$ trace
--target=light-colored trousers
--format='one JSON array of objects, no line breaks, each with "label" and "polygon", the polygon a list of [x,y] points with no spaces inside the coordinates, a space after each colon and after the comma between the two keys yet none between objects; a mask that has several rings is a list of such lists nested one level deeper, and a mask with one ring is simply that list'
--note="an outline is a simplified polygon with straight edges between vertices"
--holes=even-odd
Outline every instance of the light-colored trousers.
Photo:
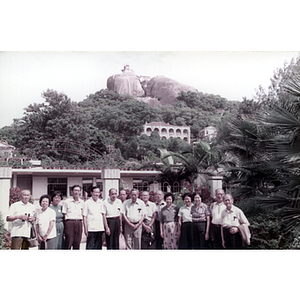
[{"label": "light-colored trousers", "polygon": [[127,248],[128,250],[135,249],[141,249],[141,241],[142,229],[142,225],[139,226],[138,229],[134,230],[130,228],[128,224],[125,221],[125,229],[124,227],[125,234],[124,234],[126,242]]}]

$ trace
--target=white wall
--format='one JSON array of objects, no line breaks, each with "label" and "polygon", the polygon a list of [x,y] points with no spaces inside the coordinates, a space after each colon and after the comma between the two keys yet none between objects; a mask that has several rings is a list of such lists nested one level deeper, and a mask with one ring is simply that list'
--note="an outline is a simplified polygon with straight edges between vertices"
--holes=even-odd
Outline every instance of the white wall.
[{"label": "white wall", "polygon": [[209,187],[210,185],[210,191],[211,197],[215,198],[215,190],[218,189],[222,189],[222,186],[223,176],[212,176],[207,180]]},{"label": "white wall", "polygon": [[33,176],[32,179],[32,195],[35,200],[39,199],[41,195],[47,194],[47,188],[48,184],[47,177],[37,176]]},{"label": "white wall", "polygon": [[8,213],[9,209],[9,190],[10,192],[12,173],[11,168],[6,167],[4,168],[0,168],[0,211],[5,222],[5,228],[8,229],[8,224],[6,221],[6,217]]}]

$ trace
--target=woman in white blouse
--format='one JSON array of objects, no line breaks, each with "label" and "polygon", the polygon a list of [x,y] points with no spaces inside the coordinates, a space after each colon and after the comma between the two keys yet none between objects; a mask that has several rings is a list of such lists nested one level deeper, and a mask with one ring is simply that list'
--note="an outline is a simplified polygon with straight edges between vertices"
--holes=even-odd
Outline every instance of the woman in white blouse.
[{"label": "woman in white blouse", "polygon": [[55,223],[56,219],[56,214],[53,209],[49,208],[50,200],[50,195],[42,195],[39,201],[41,209],[36,212],[36,230],[39,243],[39,249],[48,249],[50,250],[55,249],[56,243],[56,227]]},{"label": "woman in white blouse", "polygon": [[182,196],[183,201],[184,199],[185,205],[181,207],[180,208],[178,214],[178,229],[179,249],[192,249],[193,247],[193,238],[192,217],[191,213],[192,201],[192,194],[190,193],[184,193]]}]

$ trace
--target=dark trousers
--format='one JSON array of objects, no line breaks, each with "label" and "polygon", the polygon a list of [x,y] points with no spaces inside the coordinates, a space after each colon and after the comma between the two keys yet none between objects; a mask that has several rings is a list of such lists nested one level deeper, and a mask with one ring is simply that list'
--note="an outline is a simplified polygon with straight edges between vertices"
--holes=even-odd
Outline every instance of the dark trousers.
[{"label": "dark trousers", "polygon": [[94,232],[90,231],[92,232],[88,232],[88,235],[86,243],[86,250],[102,250],[102,238],[104,231],[100,231]]},{"label": "dark trousers", "polygon": [[223,235],[225,244],[225,248],[228,249],[242,249],[243,243],[242,244],[242,239],[240,233],[238,232],[234,234],[232,234],[229,232],[229,228],[227,228],[223,227]]},{"label": "dark trousers", "polygon": [[110,233],[109,237],[106,233],[106,239],[107,249],[110,250],[110,249],[117,250],[119,249],[119,244],[120,226],[120,219],[118,218],[107,218],[108,227],[110,228]]},{"label": "dark trousers", "polygon": [[179,241],[179,245],[178,249],[192,249],[193,247],[193,231],[192,222],[183,222],[181,226],[181,232]]},{"label": "dark trousers", "polygon": [[192,223],[193,231],[193,241],[194,243],[193,248],[196,249],[202,249],[206,248],[205,234],[206,230],[206,222],[194,222]]},{"label": "dark trousers", "polygon": [[213,248],[217,249],[221,249],[223,248],[222,246],[221,229],[221,225],[216,225],[212,223],[211,224],[211,231],[213,238]]},{"label": "dark trousers", "polygon": [[83,225],[81,220],[66,220],[65,225],[65,229],[64,227],[65,233],[65,243],[66,249],[70,249],[73,247],[74,250],[79,250],[80,248],[80,244],[82,236]]},{"label": "dark trousers", "polygon": [[11,249],[14,250],[29,250],[29,242],[27,238],[23,237],[12,237],[11,242]]},{"label": "dark trousers", "polygon": [[155,245],[156,243],[156,249],[160,250],[163,249],[163,240],[160,234],[160,222],[157,220],[155,220],[155,229],[156,241]]}]

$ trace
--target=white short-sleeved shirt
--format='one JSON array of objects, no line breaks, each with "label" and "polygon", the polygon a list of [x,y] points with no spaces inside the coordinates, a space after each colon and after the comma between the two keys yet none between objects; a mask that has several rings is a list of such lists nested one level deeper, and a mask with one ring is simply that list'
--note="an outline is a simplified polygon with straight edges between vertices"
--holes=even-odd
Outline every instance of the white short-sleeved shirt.
[{"label": "white short-sleeved shirt", "polygon": [[222,212],[226,209],[224,202],[219,203],[215,202],[211,205],[211,211],[212,223],[216,225],[217,225],[221,224],[222,220],[221,216]]},{"label": "white short-sleeved shirt", "polygon": [[117,217],[120,216],[120,213],[124,213],[124,210],[122,201],[120,199],[116,199],[113,201],[109,198],[103,202],[104,210],[104,212],[107,218]]},{"label": "white short-sleeved shirt", "polygon": [[56,237],[56,223],[55,225],[56,218],[56,214],[54,210],[48,207],[45,211],[42,211],[42,209],[37,210],[36,215],[36,224],[40,225],[39,226],[39,234],[43,237],[45,236],[47,232],[49,227],[50,221],[54,221],[54,225],[51,231],[48,236],[48,240],[49,239]]},{"label": "white short-sleeved shirt", "polygon": [[222,226],[227,227],[232,227],[232,226],[236,227],[242,224],[246,224],[249,225],[249,222],[244,214],[242,210],[237,207],[233,205],[229,211],[226,209],[223,211],[221,216],[222,218]]},{"label": "white short-sleeved shirt", "polygon": [[149,220],[150,222],[152,218],[154,213],[157,212],[157,208],[156,204],[148,200],[147,203],[148,204],[145,204],[146,211],[145,215],[145,219]]},{"label": "white short-sleeved shirt", "polygon": [[141,199],[137,199],[135,203],[132,202],[132,199],[127,199],[129,200],[124,201],[123,205],[124,209],[124,213],[130,222],[135,223],[139,222],[142,216],[146,214],[145,204],[144,203]]},{"label": "white short-sleeved shirt", "polygon": [[188,222],[192,222],[191,207],[193,206],[188,207],[185,205],[181,207],[180,208],[178,214],[182,219],[182,223]]},{"label": "white short-sleeved shirt", "polygon": [[103,217],[102,214],[105,213],[103,205],[103,200],[99,199],[96,200],[98,201],[94,201],[93,198],[90,198],[84,202],[83,209],[83,214],[87,219],[87,223],[88,231],[93,232],[100,231],[104,231]]},{"label": "white short-sleeved shirt", "polygon": [[62,213],[65,214],[66,214],[66,220],[71,219],[82,219],[82,214],[84,201],[80,199],[77,201],[74,200],[74,198],[69,198],[65,200],[62,205]]},{"label": "white short-sleeved shirt", "polygon": [[[13,221],[12,220],[12,224],[11,237],[24,237],[29,238],[30,236],[30,232],[31,226],[30,222],[18,219]],[[33,204],[29,203],[25,204],[21,201],[12,204],[9,209],[8,216],[14,216],[28,214],[26,215],[34,216],[35,212],[35,207]]]}]

